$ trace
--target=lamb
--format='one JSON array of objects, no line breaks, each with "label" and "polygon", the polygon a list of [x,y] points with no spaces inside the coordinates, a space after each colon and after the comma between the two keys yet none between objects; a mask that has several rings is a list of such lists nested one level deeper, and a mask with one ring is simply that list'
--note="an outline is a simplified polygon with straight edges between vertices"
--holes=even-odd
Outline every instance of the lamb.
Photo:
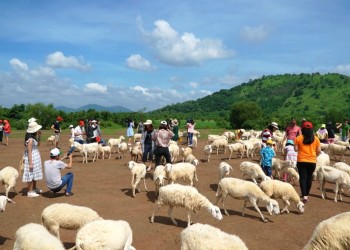
[{"label": "lamb", "polygon": [[314,231],[312,236],[308,242],[304,247],[303,250],[311,250],[332,249],[350,249],[350,227],[348,226],[350,222],[350,212],[344,212],[322,221],[317,226]]},{"label": "lamb", "polygon": [[129,161],[127,165],[129,166],[127,167],[131,170],[132,176],[131,184],[132,186],[132,196],[135,197],[136,197],[135,193],[136,189],[137,188],[140,193],[140,189],[139,184],[141,179],[143,179],[144,181],[144,186],[147,193],[148,191],[145,179],[146,173],[146,165],[142,163],[137,163],[133,161]]},{"label": "lamb", "polygon": [[159,196],[157,202],[157,206],[152,215],[150,220],[152,224],[154,221],[155,213],[163,206],[169,206],[168,213],[174,225],[177,226],[177,222],[173,219],[173,207],[182,207],[186,208],[188,221],[186,226],[190,226],[191,222],[191,213],[197,214],[203,206],[215,219],[220,220],[223,218],[221,212],[219,208],[211,203],[206,197],[199,193],[197,189],[190,186],[186,186],[178,184],[169,184],[171,185],[164,186],[159,189]]},{"label": "lamb", "polygon": [[272,199],[267,195],[255,184],[249,181],[242,180],[237,178],[227,177],[220,180],[216,194],[217,199],[215,205],[222,197],[222,204],[225,214],[230,215],[227,211],[224,206],[224,202],[228,195],[235,199],[244,199],[244,204],[242,212],[242,216],[244,216],[244,211],[246,207],[248,201],[253,205],[255,209],[260,215],[263,222],[267,222],[267,221],[262,214],[257,204],[260,202],[266,205],[267,211],[271,216],[273,211],[276,215],[280,213],[279,206],[277,201]]},{"label": "lamb", "polygon": [[204,149],[204,153],[207,160],[207,162],[209,162],[210,156],[212,153],[212,146],[210,145],[205,145]]},{"label": "lamb", "polygon": [[222,139],[227,140],[227,137],[223,135],[222,136],[218,135],[209,134],[208,136],[208,140],[207,143],[210,144],[216,140],[218,139]]},{"label": "lamb", "polygon": [[175,143],[170,143],[169,147],[169,151],[171,156],[171,162],[176,162],[180,154],[180,150],[179,146]]},{"label": "lamb", "polygon": [[108,153],[108,159],[112,158],[111,157],[111,147],[109,146],[102,146],[102,144],[98,144],[98,155],[101,155],[102,153],[102,159],[105,159],[105,153]]},{"label": "lamb", "polygon": [[126,142],[121,142],[118,146],[118,151],[120,155],[119,154],[119,158],[123,159],[126,152],[128,152],[129,148],[128,150],[128,146]]},{"label": "lamb", "polygon": [[15,203],[14,201],[10,199],[6,196],[1,195],[0,198],[0,212],[5,211],[6,206],[7,202]]},{"label": "lamb", "polygon": [[137,133],[135,134],[134,135],[134,143],[140,141],[141,141],[142,135],[141,133]]},{"label": "lamb", "polygon": [[[334,155],[334,159],[337,161],[340,161],[344,159],[344,154],[345,154],[350,150],[350,146],[345,146],[336,144],[332,143],[334,144],[329,144],[328,148],[328,152],[329,156],[330,156]],[[341,155],[341,156],[339,160],[336,159],[336,155]]]},{"label": "lamb", "polygon": [[133,239],[133,235],[132,230],[128,222],[121,220],[101,220],[97,221],[93,221],[87,224],[80,229],[77,234],[76,239],[76,250],[85,250],[108,249],[116,249],[135,250],[135,248],[131,246]]},{"label": "lamb", "polygon": [[217,139],[215,140],[210,144],[214,150],[215,148],[218,156],[218,152],[220,148],[223,148],[224,149],[224,153],[226,153],[226,147],[228,146],[228,142],[227,139]]},{"label": "lamb", "polygon": [[245,148],[243,143],[237,142],[238,143],[229,144],[228,143],[227,148],[230,154],[229,156],[229,160],[231,160],[231,157],[233,152],[237,152],[240,153],[241,159],[243,158],[245,152]]},{"label": "lamb", "polygon": [[316,162],[316,167],[314,172],[313,173],[313,180],[317,180],[317,172],[321,165],[322,166],[329,166],[330,164],[330,158],[328,154],[323,151],[322,150],[318,156],[317,155]]},{"label": "lamb", "polygon": [[165,170],[165,166],[161,165],[158,165],[155,169],[153,175],[153,180],[155,184],[155,192],[158,197],[159,193],[159,189],[160,187],[165,185],[164,180],[167,179],[167,174]]},{"label": "lamb", "polygon": [[196,223],[182,230],[180,234],[181,244],[181,250],[186,250],[199,249],[203,250],[220,249],[248,250],[246,245],[238,236],[226,233],[215,227],[205,224]]},{"label": "lamb", "polygon": [[198,143],[198,139],[197,136],[194,135],[192,138],[192,146],[193,148],[197,148]]},{"label": "lamb", "polygon": [[54,145],[55,139],[55,137],[56,136],[52,135],[48,137],[47,140],[47,145]]},{"label": "lamb", "polygon": [[81,144],[77,142],[72,143],[74,144],[75,148],[76,148],[80,151],[79,152],[83,154],[83,164],[85,161],[86,165],[88,162],[87,158],[89,154],[92,154],[93,156],[93,161],[94,163],[96,159],[98,154],[98,143]]},{"label": "lamb", "polygon": [[245,148],[246,154],[248,159],[249,157],[253,159],[255,151],[261,148],[261,142],[260,140],[255,138],[251,138],[251,139],[242,142]]},{"label": "lamb", "polygon": [[5,194],[7,198],[9,193],[9,192],[11,189],[11,187],[16,194],[17,194],[15,187],[17,179],[18,179],[19,173],[16,169],[10,166],[7,166],[0,171],[0,183],[5,186]]},{"label": "lamb", "polygon": [[98,214],[98,213],[88,207],[71,205],[66,203],[55,203],[48,206],[42,211],[41,218],[42,224],[48,231],[59,239],[60,239],[59,228],[71,230],[75,230],[79,229],[83,226],[89,222],[102,219]]},{"label": "lamb", "polygon": [[344,162],[338,162],[334,164],[333,167],[339,170],[341,170],[349,174],[350,177],[350,166]]},{"label": "lamb", "polygon": [[336,169],[332,167],[325,166],[321,166],[317,172],[317,176],[319,183],[319,185],[321,192],[322,199],[325,199],[326,195],[325,187],[325,182],[334,183],[335,183],[335,193],[334,202],[337,202],[337,197],[338,191],[339,193],[339,198],[342,202],[342,197],[341,192],[339,192],[339,186],[342,187],[350,188],[350,179],[349,174],[341,170]]},{"label": "lamb", "polygon": [[275,157],[273,158],[272,159],[272,164],[271,168],[275,170],[275,177],[279,179],[280,179],[281,175],[281,170],[286,167],[293,167],[293,162],[291,161],[285,161]]},{"label": "lamb", "polygon": [[198,166],[199,162],[193,154],[189,154],[188,156],[187,154],[187,158],[186,156],[185,162],[188,162],[196,166]]},{"label": "lamb", "polygon": [[116,150],[118,146],[125,138],[125,137],[121,135],[120,137],[116,139],[114,138],[109,139],[108,144],[111,148],[111,149],[115,148],[114,153],[116,153]]},{"label": "lamb", "polygon": [[184,148],[181,148],[181,150],[183,157],[183,162],[184,162],[188,155],[192,153],[192,148],[188,147]]},{"label": "lamb", "polygon": [[336,143],[334,144],[336,144],[344,146],[350,146],[349,142],[347,141],[343,142],[345,141],[338,140],[334,142]]},{"label": "lamb", "polygon": [[196,166],[190,163],[185,162],[183,163],[178,163],[174,164],[168,163],[165,166],[165,170],[167,173],[169,181],[172,184],[179,179],[188,180],[190,181],[190,185],[193,186],[193,181],[194,177],[197,182],[198,182],[198,180],[196,172]]},{"label": "lamb", "polygon": [[304,213],[304,204],[300,199],[300,197],[292,185],[278,180],[268,180],[260,183],[260,187],[269,197],[282,199],[285,206],[281,211],[281,213],[285,212],[289,213],[288,207],[290,206],[290,201],[294,202],[299,212],[300,213]]},{"label": "lamb", "polygon": [[264,181],[269,179],[269,177],[265,175],[265,174],[260,166],[256,163],[251,162],[247,161],[245,161],[240,164],[240,172],[242,173],[243,177],[247,176],[252,179],[255,184],[257,184],[256,178],[261,178],[263,182]]},{"label": "lamb", "polygon": [[131,160],[135,161],[136,163],[139,157],[142,159],[142,147],[140,143],[138,141],[137,144],[133,147],[130,148],[130,150]]},{"label": "lamb", "polygon": [[229,176],[230,172],[231,169],[233,172],[233,169],[229,164],[225,162],[221,162],[219,166],[219,179],[221,179]]},{"label": "lamb", "polygon": [[281,171],[281,175],[287,174],[288,178],[287,182],[288,181],[290,184],[293,180],[293,184],[296,185],[298,182],[300,178],[299,174],[293,166],[292,168],[292,164],[289,166],[283,166]]},{"label": "lamb", "polygon": [[235,139],[235,133],[230,131],[225,131],[222,135],[226,137],[228,141],[231,141]]},{"label": "lamb", "polygon": [[17,230],[15,235],[16,239],[14,245],[14,250],[20,250],[29,249],[36,250],[34,249],[47,250],[63,250],[65,249],[61,241],[57,238],[50,234],[46,228],[39,224],[34,223],[30,223],[21,227]]}]

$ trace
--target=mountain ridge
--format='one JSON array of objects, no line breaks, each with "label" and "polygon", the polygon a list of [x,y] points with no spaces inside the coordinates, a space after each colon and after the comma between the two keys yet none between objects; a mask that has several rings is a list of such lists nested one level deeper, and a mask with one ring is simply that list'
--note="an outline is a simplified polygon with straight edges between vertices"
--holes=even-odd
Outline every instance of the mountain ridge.
[{"label": "mountain ridge", "polygon": [[89,104],[76,108],[71,108],[63,106],[58,106],[54,108],[65,112],[69,112],[86,111],[90,109],[93,109],[97,111],[105,111],[118,113],[121,112],[133,112],[133,111],[125,107],[121,106],[106,106],[95,104]]}]

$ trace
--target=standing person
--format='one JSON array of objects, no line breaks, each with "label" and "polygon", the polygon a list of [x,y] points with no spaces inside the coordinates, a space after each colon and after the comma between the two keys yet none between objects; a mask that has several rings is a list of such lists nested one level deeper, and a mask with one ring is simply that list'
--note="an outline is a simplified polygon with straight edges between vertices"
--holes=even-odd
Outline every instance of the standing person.
[{"label": "standing person", "polygon": [[244,129],[238,129],[235,131],[236,139],[235,137],[236,141],[241,140],[241,138],[243,134],[245,131]]},{"label": "standing person", "polygon": [[271,122],[271,124],[266,127],[262,132],[261,134],[262,142],[262,146],[265,147],[266,145],[267,140],[272,139],[273,137],[273,131],[274,133],[277,129],[278,131],[278,124],[275,122]]},{"label": "standing person", "polygon": [[52,130],[54,130],[55,136],[55,147],[58,147],[59,140],[61,131],[60,124],[63,120],[64,119],[60,116],[59,115],[56,119],[56,121],[54,123],[51,127]]},{"label": "standing person", "polygon": [[337,127],[339,129],[341,129],[341,140],[345,142],[348,140],[348,135],[350,127],[349,123],[348,125],[348,121],[346,118],[343,123],[344,124],[340,123]]},{"label": "standing person", "polygon": [[272,146],[274,142],[270,139],[266,141],[266,147],[262,147],[260,151],[262,168],[265,174],[271,178],[272,180],[272,168],[271,170],[272,162],[272,158],[276,155],[274,150],[272,147]]},{"label": "standing person", "polygon": [[69,163],[67,164],[60,160],[59,157],[61,153],[58,148],[55,148],[50,151],[50,160],[46,160],[44,163],[45,174],[46,184],[49,189],[54,193],[61,191],[63,187],[67,186],[65,193],[65,196],[71,196],[74,194],[70,191],[72,190],[74,176],[73,173],[69,172],[65,175],[61,177],[61,170],[67,168],[72,169],[72,154],[69,155]]},{"label": "standing person", "polygon": [[137,133],[142,134],[142,133],[144,129],[144,124],[141,120],[138,124],[137,129]]},{"label": "standing person", "polygon": [[5,137],[6,141],[5,145],[8,146],[9,144],[9,136],[11,132],[11,126],[8,120],[5,119],[3,122],[4,124],[3,129],[3,133]]},{"label": "standing person", "polygon": [[146,162],[148,161],[151,162],[148,167],[146,171],[150,171],[152,167],[151,164],[153,161],[153,152],[155,147],[154,134],[155,132],[153,127],[152,120],[146,120],[146,121],[144,124],[143,122],[144,128],[142,132],[141,140],[142,152],[143,152],[142,157],[142,161],[146,166]]},{"label": "standing person", "polygon": [[39,130],[43,127],[35,122],[31,122],[28,126],[25,137],[25,141],[24,146],[25,144],[24,157],[24,170],[23,174],[22,181],[27,183],[28,190],[27,195],[29,197],[38,197],[42,191],[39,189],[37,189],[37,181],[43,178],[42,168],[42,164],[39,150],[38,149],[38,144],[37,137],[40,132]]},{"label": "standing person", "polygon": [[331,121],[329,121],[328,123],[327,121],[326,127],[328,135],[328,144],[331,144],[335,142],[335,133],[334,128]]},{"label": "standing person", "polygon": [[132,137],[134,136],[134,132],[133,130],[134,126],[134,122],[133,121],[131,118],[129,118],[127,124],[127,130],[126,132],[128,139],[129,137],[128,141],[128,145],[131,146]]},{"label": "standing person", "polygon": [[290,122],[290,123],[285,130],[285,134],[284,141],[287,140],[294,140],[299,135],[301,135],[301,129],[297,124],[296,119],[293,118]]},{"label": "standing person", "polygon": [[193,119],[190,119],[188,123],[186,124],[188,135],[188,146],[191,147],[192,147],[193,139],[194,130],[196,123],[195,124]]},{"label": "standing person", "polygon": [[[292,140],[287,140],[287,142],[284,150],[285,160],[287,161],[291,161],[293,165],[294,168],[296,168],[297,160],[298,153],[295,151],[294,146],[294,141]],[[284,174],[283,178],[286,183],[288,175],[287,174]]]},{"label": "standing person", "polygon": [[85,142],[83,138],[83,135],[86,135],[85,130],[85,124],[83,120],[81,120],[80,122],[79,120],[79,125],[75,127],[74,132],[74,141],[75,141],[81,144],[84,144]]},{"label": "standing person", "polygon": [[101,145],[105,145],[105,141],[102,138],[102,133],[100,128],[99,121],[95,120],[93,120],[92,123],[93,133],[94,141],[103,144]]},{"label": "standing person", "polygon": [[179,139],[179,124],[177,119],[173,119],[172,122],[173,127],[172,132],[173,130],[174,136],[172,138],[173,141],[177,142]]},{"label": "standing person", "polygon": [[[93,125],[93,121],[92,119],[88,119],[88,122],[86,130],[86,142],[89,143],[95,142],[94,131],[96,128],[97,130],[97,126],[94,127]],[[94,121],[96,122],[95,119]]]},{"label": "standing person", "polygon": [[4,124],[3,126],[3,122],[4,121],[0,120],[0,143],[2,143],[3,137],[3,128]]},{"label": "standing person", "polygon": [[308,198],[309,194],[312,184],[312,176],[314,171],[316,167],[316,161],[317,155],[319,155],[321,151],[320,142],[318,137],[314,135],[313,130],[313,124],[307,121],[303,123],[302,130],[302,135],[298,136],[294,141],[295,152],[298,152],[297,162],[297,166],[300,177],[299,181],[300,185],[301,193],[304,203],[308,202]]},{"label": "standing person", "polygon": [[69,126],[71,137],[72,138],[74,139],[74,126],[72,125]]},{"label": "standing person", "polygon": [[319,138],[321,143],[328,143],[328,132],[326,128],[326,125],[324,124],[323,123],[316,133],[317,137]]},{"label": "standing person", "polygon": [[156,142],[156,147],[154,152],[155,156],[155,167],[156,167],[161,164],[160,163],[161,156],[164,156],[166,160],[166,163],[171,163],[171,158],[169,150],[169,143],[171,139],[174,135],[172,131],[170,130],[168,125],[166,121],[161,121],[159,128],[159,130],[154,133],[154,138],[153,138]]}]

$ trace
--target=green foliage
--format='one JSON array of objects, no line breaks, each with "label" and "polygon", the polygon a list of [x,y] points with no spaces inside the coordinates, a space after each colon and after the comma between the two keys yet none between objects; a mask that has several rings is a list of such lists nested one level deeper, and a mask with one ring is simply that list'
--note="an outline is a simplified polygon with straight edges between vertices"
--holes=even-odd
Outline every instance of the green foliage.
[{"label": "green foliage", "polygon": [[258,103],[248,101],[246,102],[242,101],[237,103],[233,105],[231,109],[230,120],[230,124],[232,128],[244,128],[251,129],[255,128],[257,124],[256,123],[257,120],[261,120],[263,114],[262,109],[256,104]]}]

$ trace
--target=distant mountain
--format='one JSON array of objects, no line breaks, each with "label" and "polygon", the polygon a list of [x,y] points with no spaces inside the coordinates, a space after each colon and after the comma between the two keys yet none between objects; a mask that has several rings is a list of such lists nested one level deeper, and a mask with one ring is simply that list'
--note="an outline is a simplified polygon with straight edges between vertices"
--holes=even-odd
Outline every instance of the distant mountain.
[{"label": "distant mountain", "polygon": [[97,111],[101,111],[116,112],[116,113],[121,112],[133,112],[133,111],[129,109],[122,106],[108,106],[108,107],[95,104],[90,104],[77,108],[71,108],[63,106],[54,107],[58,110],[60,110],[66,112],[73,112],[82,111],[86,111],[90,109],[93,109]]}]

